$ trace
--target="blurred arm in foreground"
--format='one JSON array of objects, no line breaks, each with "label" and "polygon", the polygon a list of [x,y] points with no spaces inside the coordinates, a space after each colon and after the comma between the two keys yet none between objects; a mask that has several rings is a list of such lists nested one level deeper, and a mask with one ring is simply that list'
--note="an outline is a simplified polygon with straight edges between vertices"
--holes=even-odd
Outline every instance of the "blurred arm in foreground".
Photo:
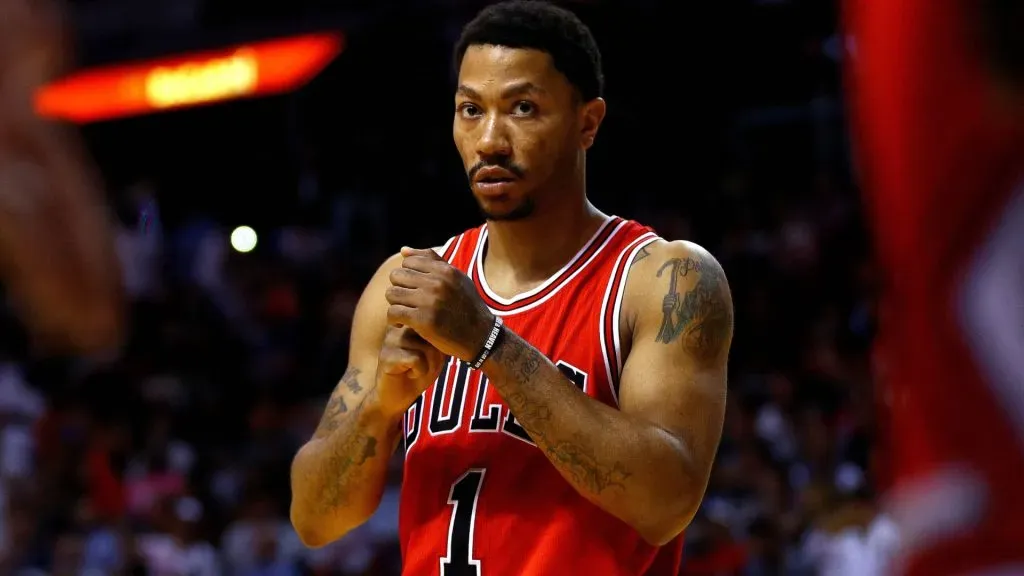
[{"label": "blurred arm in foreground", "polygon": [[64,40],[59,19],[53,7],[34,0],[0,0],[0,277],[19,306],[31,331],[49,345],[85,352],[116,346],[121,336],[122,307],[121,279],[108,218],[93,172],[76,137],[67,130],[35,117],[32,100],[35,90],[58,73],[62,62]]}]

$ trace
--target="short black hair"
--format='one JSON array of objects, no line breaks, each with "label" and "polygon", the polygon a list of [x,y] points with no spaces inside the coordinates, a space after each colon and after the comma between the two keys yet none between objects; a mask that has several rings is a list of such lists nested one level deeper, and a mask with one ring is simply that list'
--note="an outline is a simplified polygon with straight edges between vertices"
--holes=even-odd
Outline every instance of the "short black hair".
[{"label": "short black hair", "polygon": [[579,92],[585,102],[603,95],[604,81],[600,52],[590,30],[574,13],[547,2],[536,0],[508,0],[487,6],[471,21],[465,26],[455,47],[453,64],[457,75],[466,51],[472,45],[487,45],[540,50],[549,54],[555,66]]}]

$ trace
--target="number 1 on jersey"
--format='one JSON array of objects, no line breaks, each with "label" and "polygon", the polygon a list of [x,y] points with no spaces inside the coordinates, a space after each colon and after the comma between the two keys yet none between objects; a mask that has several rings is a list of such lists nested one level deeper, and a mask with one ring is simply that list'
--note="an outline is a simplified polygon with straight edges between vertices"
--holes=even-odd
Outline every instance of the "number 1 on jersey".
[{"label": "number 1 on jersey", "polygon": [[449,528],[447,554],[440,561],[440,576],[481,576],[480,560],[474,558],[473,548],[477,505],[485,474],[485,469],[469,469],[452,484],[447,504],[453,507]]}]

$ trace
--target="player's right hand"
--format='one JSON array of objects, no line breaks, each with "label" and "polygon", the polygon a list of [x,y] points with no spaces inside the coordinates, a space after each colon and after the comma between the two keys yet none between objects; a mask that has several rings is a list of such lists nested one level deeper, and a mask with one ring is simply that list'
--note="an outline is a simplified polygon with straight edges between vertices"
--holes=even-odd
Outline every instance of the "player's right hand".
[{"label": "player's right hand", "polygon": [[436,380],[443,366],[445,356],[410,328],[389,325],[379,354],[377,376],[380,401],[385,409],[403,412],[414,402],[418,396]]}]

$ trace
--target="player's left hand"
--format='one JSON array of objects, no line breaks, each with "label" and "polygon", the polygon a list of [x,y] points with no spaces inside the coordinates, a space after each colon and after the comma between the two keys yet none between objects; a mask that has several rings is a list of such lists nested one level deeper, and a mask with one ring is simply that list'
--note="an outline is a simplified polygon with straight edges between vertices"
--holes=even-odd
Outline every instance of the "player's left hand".
[{"label": "player's left hand", "polygon": [[403,248],[400,253],[404,258],[402,266],[390,273],[391,286],[386,290],[386,298],[389,303],[388,324],[410,327],[442,353],[470,363],[481,350],[493,326],[494,316],[479,296],[473,283],[465,274],[445,261],[432,249]]}]

